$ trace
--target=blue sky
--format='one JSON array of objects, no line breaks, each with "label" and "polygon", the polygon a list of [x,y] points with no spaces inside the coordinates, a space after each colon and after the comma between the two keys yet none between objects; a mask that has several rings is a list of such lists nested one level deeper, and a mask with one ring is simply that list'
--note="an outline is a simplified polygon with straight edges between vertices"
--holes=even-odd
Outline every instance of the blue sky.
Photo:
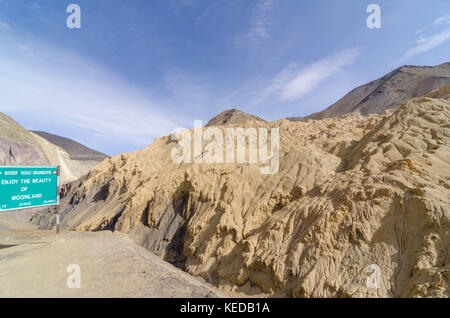
[{"label": "blue sky", "polygon": [[[92,148],[111,154],[137,150],[151,143],[155,137],[169,134],[177,127],[191,128],[196,118],[206,122],[221,111],[235,107],[270,120],[294,116],[303,116],[324,109],[355,87],[377,78],[404,64],[435,65],[450,61],[450,4],[448,0],[398,0],[394,1],[330,0],[325,1],[303,0],[71,0],[0,0],[0,111],[8,114],[28,129],[41,130],[72,138]],[[74,2],[81,7],[81,29],[68,29],[66,7]],[[381,29],[368,29],[366,7],[374,2],[381,7]]]}]

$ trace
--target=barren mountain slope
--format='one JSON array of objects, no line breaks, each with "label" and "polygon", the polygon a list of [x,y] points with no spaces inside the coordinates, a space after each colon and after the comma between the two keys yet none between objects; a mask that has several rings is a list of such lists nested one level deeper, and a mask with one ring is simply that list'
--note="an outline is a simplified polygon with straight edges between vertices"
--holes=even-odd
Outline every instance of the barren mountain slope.
[{"label": "barren mountain slope", "polygon": [[8,116],[0,112],[0,165],[27,165],[31,164],[40,165],[45,165],[49,163],[42,148],[36,144],[35,140],[32,134]]},{"label": "barren mountain slope", "polygon": [[7,115],[0,113],[0,165],[11,166],[31,166],[54,165],[60,165],[62,181],[67,182],[75,180],[89,172],[90,168],[102,161],[97,157],[93,157],[92,160],[73,160],[65,150],[56,145],[44,138],[34,133],[27,130]]},{"label": "barren mountain slope", "polygon": [[446,86],[441,87],[426,94],[425,97],[438,98],[448,100],[450,99],[450,85],[446,85]]},{"label": "barren mountain slope", "polygon": [[398,107],[411,98],[422,96],[430,91],[441,87],[450,84],[450,62],[432,67],[422,66],[404,66],[397,69],[381,78],[359,87],[350,92],[334,104],[323,111],[313,114],[304,118],[298,117],[290,118],[290,120],[297,121],[335,117],[354,112],[359,112],[362,114],[375,114],[382,113],[384,110]]},{"label": "barren mountain slope", "polygon": [[89,148],[71,139],[59,136],[45,132],[39,131],[32,131],[36,134],[63,149],[67,152],[72,160],[76,160],[101,161],[108,157],[104,154]]},{"label": "barren mountain slope", "polygon": [[227,110],[221,113],[213,118],[207,123],[206,127],[213,126],[218,126],[228,124],[244,124],[248,121],[254,120],[258,121],[265,122],[262,118],[246,113],[237,109],[230,109],[232,110]]},{"label": "barren mountain slope", "polygon": [[[449,296],[450,188],[450,103],[447,99],[423,98],[410,100],[395,111],[390,110],[380,115],[365,116],[353,114],[337,118],[295,123],[285,120],[269,123],[248,120],[246,127],[280,127],[280,170],[274,175],[261,175],[257,164],[174,164],[169,154],[174,144],[168,137],[158,139],[142,151],[108,158],[84,177],[65,189],[62,210],[64,227],[81,231],[114,230],[130,233],[136,242],[195,275],[199,275],[225,290],[250,295],[260,294],[302,297],[350,297]],[[372,264],[380,266],[382,283],[379,289],[368,288],[366,268]],[[37,215],[34,221],[44,228],[52,228],[55,219]]]}]

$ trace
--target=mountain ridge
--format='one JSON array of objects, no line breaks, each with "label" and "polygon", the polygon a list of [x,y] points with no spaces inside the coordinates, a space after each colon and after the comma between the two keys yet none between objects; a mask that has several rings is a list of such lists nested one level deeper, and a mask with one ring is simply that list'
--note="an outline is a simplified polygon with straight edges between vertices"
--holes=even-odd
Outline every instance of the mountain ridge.
[{"label": "mountain ridge", "polygon": [[65,137],[60,136],[46,132],[42,131],[31,131],[34,133],[44,138],[50,142],[64,149],[69,155],[71,159],[76,160],[96,160],[100,161],[106,159],[107,155],[100,152],[87,147],[80,143],[72,139]]},{"label": "mountain ridge", "polygon": [[381,113],[385,110],[395,108],[399,106],[409,99],[422,96],[431,91],[446,85],[450,84],[450,62],[446,62],[435,66],[426,66],[404,65],[377,79],[353,89],[333,104],[322,111],[303,117],[289,117],[288,120],[295,121],[303,121],[311,119],[319,119],[335,117],[354,112],[359,112],[364,115]]},{"label": "mountain ridge", "polygon": [[266,122],[265,120],[257,116],[249,114],[233,107],[232,109],[226,110],[220,113],[214,117],[207,123],[206,127],[215,126],[219,126],[229,124],[243,124],[249,121],[254,120],[252,121]]},{"label": "mountain ridge", "polygon": [[62,182],[67,182],[75,180],[87,173],[94,166],[104,160],[97,157],[86,158],[82,160],[73,159],[65,149],[57,145],[35,133],[26,129],[17,122],[12,117],[0,112],[0,165],[11,166],[17,166],[21,165],[28,166],[61,165],[61,174]]}]

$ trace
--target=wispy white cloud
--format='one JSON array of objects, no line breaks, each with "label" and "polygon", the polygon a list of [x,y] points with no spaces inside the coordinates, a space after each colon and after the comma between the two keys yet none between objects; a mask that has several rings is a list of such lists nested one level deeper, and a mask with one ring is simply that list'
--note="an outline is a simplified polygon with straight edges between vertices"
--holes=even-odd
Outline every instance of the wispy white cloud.
[{"label": "wispy white cloud", "polygon": [[[116,74],[92,61],[69,52],[37,43],[15,44],[9,43],[4,46],[10,49],[0,51],[0,90],[2,94],[0,109],[13,116],[17,114],[19,122],[29,123],[42,130],[51,130],[54,126],[65,127],[69,131],[77,131],[77,136],[68,135],[90,146],[102,145],[99,150],[111,153],[120,151],[116,144],[126,145],[126,150],[134,150],[150,144],[154,138],[168,134],[175,128],[181,125],[179,115],[171,114],[159,100],[132,85]],[[42,126],[42,121],[49,123],[47,128]],[[94,140],[93,135],[100,139]]]},{"label": "wispy white cloud", "polygon": [[183,5],[194,5],[192,4],[196,3],[197,0],[176,0],[173,2],[177,2]]},{"label": "wispy white cloud", "polygon": [[280,100],[285,101],[297,100],[301,98],[315,90],[321,82],[331,77],[340,71],[346,66],[351,65],[358,57],[361,53],[361,48],[352,48],[315,62],[309,66],[301,68],[298,64],[294,63],[290,64],[279,73],[275,78],[272,84],[266,89],[265,96],[276,94]]},{"label": "wispy white cloud", "polygon": [[400,62],[404,62],[412,57],[417,55],[431,50],[450,40],[450,28],[437,34],[427,37],[422,37],[417,40],[415,46],[407,50],[407,51],[402,58]]},{"label": "wispy white cloud", "polygon": [[0,22],[0,29],[9,29],[11,28],[10,25],[5,22],[1,21]]},{"label": "wispy white cloud", "polygon": [[26,45],[22,44],[18,44],[17,47],[19,50],[27,56],[31,58],[36,59],[36,56],[31,48]]},{"label": "wispy white cloud", "polygon": [[205,19],[210,15],[214,15],[212,13],[216,12],[223,4],[227,2],[227,0],[217,0],[213,2],[197,17],[195,24],[198,25]]},{"label": "wispy white cloud", "polygon": [[257,4],[252,15],[250,23],[250,30],[243,35],[237,37],[234,42],[235,46],[240,46],[248,44],[258,44],[264,39],[269,37],[268,26],[270,22],[270,14],[275,3],[275,0],[260,0]]},{"label": "wispy white cloud", "polygon": [[[437,47],[450,40],[450,14],[447,14],[438,18],[434,20],[431,26],[427,28],[421,29],[415,32],[415,34],[417,37],[415,45],[407,50],[401,58],[400,63],[402,63],[411,58],[419,54],[432,50]],[[428,35],[424,35],[424,33],[428,33]]]},{"label": "wispy white cloud", "polygon": [[196,4],[197,2],[197,0],[170,0],[170,5],[177,13],[184,9],[187,6],[191,6]]},{"label": "wispy white cloud", "polygon": [[450,24],[450,14],[449,14],[442,16],[434,20],[433,25],[437,26],[446,24]]},{"label": "wispy white cloud", "polygon": [[33,2],[27,7],[32,10],[36,10],[40,8],[40,5],[34,2]]}]

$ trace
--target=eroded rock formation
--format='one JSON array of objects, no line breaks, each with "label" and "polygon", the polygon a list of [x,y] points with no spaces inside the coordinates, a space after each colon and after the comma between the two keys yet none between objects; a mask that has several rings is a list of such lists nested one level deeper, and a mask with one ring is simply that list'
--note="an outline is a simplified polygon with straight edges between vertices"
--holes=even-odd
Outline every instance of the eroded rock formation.
[{"label": "eroded rock formation", "polygon": [[[247,120],[245,127],[280,128],[280,170],[274,175],[263,175],[256,164],[175,164],[171,159],[171,150],[174,144],[169,137],[160,138],[143,150],[106,159],[86,176],[72,183],[64,193],[62,204],[63,227],[80,231],[114,230],[130,234],[136,242],[194,275],[198,275],[227,291],[250,295],[269,295],[303,297],[449,297],[450,187],[450,101],[437,95],[409,100],[398,109],[386,111],[380,115],[347,115],[337,118],[303,122],[278,121],[270,123]],[[380,268],[381,288],[369,288],[366,282],[368,276],[367,269],[372,263]],[[52,218],[36,218],[42,228],[51,228],[55,222]]]}]

